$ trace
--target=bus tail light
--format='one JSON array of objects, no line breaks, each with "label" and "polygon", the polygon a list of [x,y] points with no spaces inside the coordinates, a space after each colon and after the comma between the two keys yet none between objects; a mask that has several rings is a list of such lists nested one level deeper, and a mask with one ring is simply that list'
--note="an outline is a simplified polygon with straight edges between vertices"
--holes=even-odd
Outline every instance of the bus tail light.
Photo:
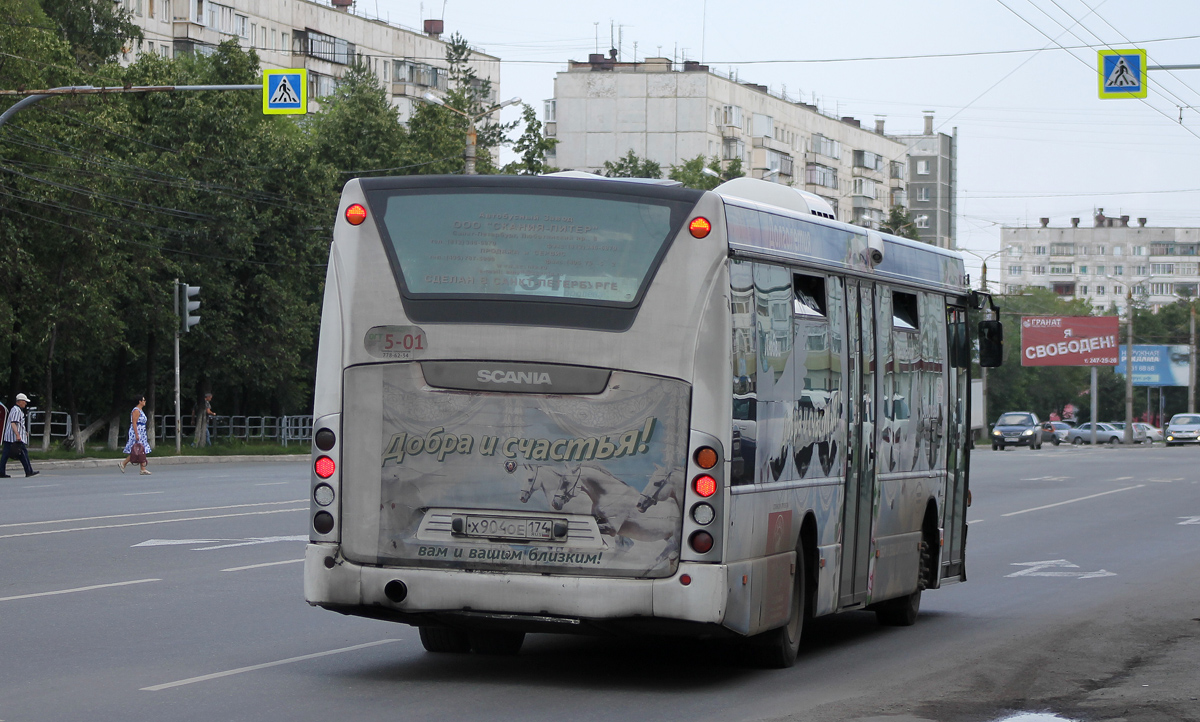
[{"label": "bus tail light", "polygon": [[724,544],[726,501],[722,489],[728,482],[729,459],[725,455],[723,441],[713,435],[693,429],[690,434],[684,506],[685,512],[681,533],[681,538],[680,561],[713,563],[722,561]]},{"label": "bus tail light", "polygon": [[706,446],[697,450],[694,456],[697,465],[701,468],[706,470],[711,469],[718,463],[718,455],[715,449]]},{"label": "bus tail light", "polygon": [[331,513],[327,511],[320,511],[313,517],[313,528],[320,534],[327,534],[334,529],[334,519]]},{"label": "bus tail light", "polygon": [[336,464],[329,456],[321,456],[316,461],[314,465],[314,470],[318,477],[323,479],[327,479],[333,475],[336,469]]},{"label": "bus tail light", "polygon": [[712,231],[712,225],[709,220],[701,216],[697,216],[690,221],[689,226],[689,231],[693,237],[700,239],[705,238]]},{"label": "bus tail light", "polygon": [[356,226],[362,224],[366,219],[367,215],[367,211],[363,205],[355,203],[349,206],[345,212],[345,218],[350,224]]}]

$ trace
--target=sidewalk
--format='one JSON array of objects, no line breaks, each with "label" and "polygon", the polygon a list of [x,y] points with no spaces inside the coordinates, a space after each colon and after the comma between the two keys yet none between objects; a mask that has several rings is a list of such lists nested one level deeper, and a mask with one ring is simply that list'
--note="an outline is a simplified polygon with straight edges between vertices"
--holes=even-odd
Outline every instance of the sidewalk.
[{"label": "sidewalk", "polygon": [[[166,455],[162,456],[149,455],[149,467],[192,464],[228,463],[283,462],[297,462],[310,460],[310,453],[291,455],[270,455],[266,454],[250,455],[181,456]],[[120,459],[95,458],[86,458],[75,460],[32,461],[35,470],[73,469],[83,468],[116,467]]]}]

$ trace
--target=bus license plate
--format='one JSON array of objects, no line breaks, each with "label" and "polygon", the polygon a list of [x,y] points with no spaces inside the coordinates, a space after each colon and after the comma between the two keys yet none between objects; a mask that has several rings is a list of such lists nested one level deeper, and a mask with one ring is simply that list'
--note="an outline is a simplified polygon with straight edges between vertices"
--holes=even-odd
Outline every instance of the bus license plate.
[{"label": "bus license plate", "polygon": [[527,540],[554,540],[552,519],[523,518],[465,515],[456,519],[462,522],[462,532],[458,532],[459,524],[452,524],[456,532],[462,536],[488,538],[520,539]]}]

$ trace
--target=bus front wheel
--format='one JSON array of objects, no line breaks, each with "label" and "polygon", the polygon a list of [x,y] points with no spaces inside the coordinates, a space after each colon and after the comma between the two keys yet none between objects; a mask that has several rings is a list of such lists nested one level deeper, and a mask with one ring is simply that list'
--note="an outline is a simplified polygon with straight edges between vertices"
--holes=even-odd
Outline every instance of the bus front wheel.
[{"label": "bus front wheel", "polygon": [[753,636],[751,640],[757,661],[765,667],[779,669],[792,667],[797,657],[806,613],[806,569],[803,549],[797,549],[790,615],[788,622],[784,626]]},{"label": "bus front wheel", "polygon": [[466,653],[470,651],[471,645],[468,635],[460,630],[447,627],[439,627],[421,626],[419,630],[420,640],[425,650],[432,653]]}]

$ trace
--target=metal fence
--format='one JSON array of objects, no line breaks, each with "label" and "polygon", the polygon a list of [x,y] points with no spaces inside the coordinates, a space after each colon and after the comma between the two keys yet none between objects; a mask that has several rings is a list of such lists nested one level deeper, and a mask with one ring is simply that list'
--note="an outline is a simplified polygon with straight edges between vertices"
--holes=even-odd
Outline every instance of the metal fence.
[{"label": "metal fence", "polygon": [[[286,446],[290,443],[306,443],[311,440],[313,416],[309,415],[294,415],[290,416],[211,416],[209,423],[209,436],[211,441],[239,439],[251,440],[278,441]],[[56,439],[67,439],[73,435],[73,424],[70,415],[64,411],[53,411],[50,420],[50,436]],[[155,438],[158,443],[175,440],[175,419],[173,414],[157,415],[155,422]],[[42,438],[45,430],[45,411],[31,410],[28,416],[31,443],[36,446],[38,439]],[[189,416],[182,418],[182,442],[191,443],[195,438],[195,424]],[[127,417],[123,416],[118,438],[124,441],[127,431]],[[81,414],[78,420],[81,429],[91,423],[88,417]],[[98,433],[91,438],[100,438]]]}]

